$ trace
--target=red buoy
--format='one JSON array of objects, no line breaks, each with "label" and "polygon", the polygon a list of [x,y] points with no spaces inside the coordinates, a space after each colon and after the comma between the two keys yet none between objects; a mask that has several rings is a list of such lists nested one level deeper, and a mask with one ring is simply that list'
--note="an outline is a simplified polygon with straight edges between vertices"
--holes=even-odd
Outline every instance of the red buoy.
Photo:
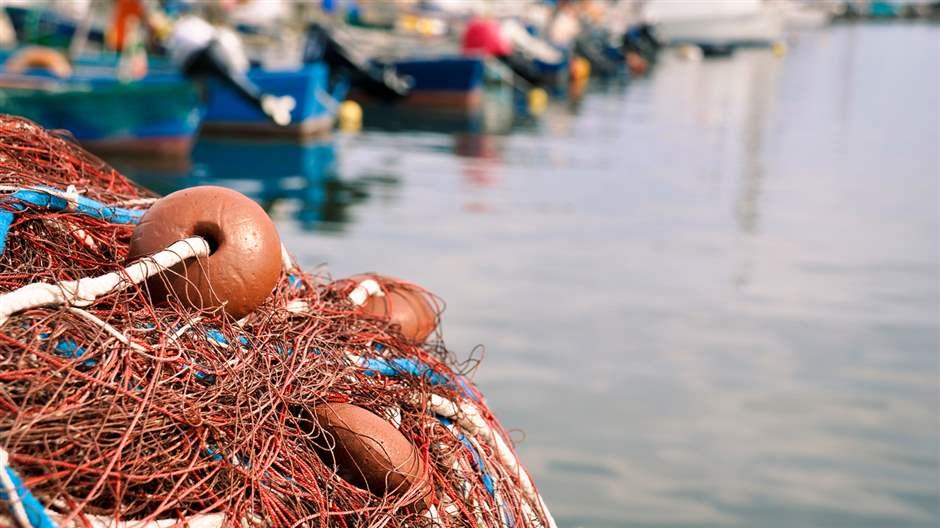
[{"label": "red buoy", "polygon": [[495,19],[478,17],[470,20],[463,35],[462,44],[462,53],[470,55],[479,55],[499,57],[509,55],[512,51],[512,44],[501,32],[500,22]]}]

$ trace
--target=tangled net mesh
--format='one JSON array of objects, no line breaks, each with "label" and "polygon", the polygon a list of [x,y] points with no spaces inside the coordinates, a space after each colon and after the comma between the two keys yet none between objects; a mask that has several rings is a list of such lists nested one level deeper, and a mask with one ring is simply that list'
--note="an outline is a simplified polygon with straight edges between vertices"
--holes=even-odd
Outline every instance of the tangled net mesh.
[{"label": "tangled net mesh", "polygon": [[[91,526],[94,520],[191,523],[210,514],[222,519],[218,525],[259,526],[548,526],[554,524],[523,469],[500,451],[500,444],[510,445],[508,437],[438,338],[423,346],[410,342],[385,320],[363,316],[346,297],[353,284],[310,275],[295,267],[282,273],[278,285],[262,306],[239,322],[217,311],[198,311],[173,303],[151,304],[145,283],[104,295],[89,306],[45,306],[14,313],[0,327],[0,446],[25,485],[60,525]],[[10,192],[37,186],[66,190],[112,206],[145,209],[156,197],[70,142],[24,119],[0,115],[0,212],[15,213],[0,260],[0,294],[32,283],[77,280],[123,269],[134,224],[121,224],[68,210],[54,211],[19,202]],[[326,441],[312,424],[314,408],[328,402],[349,402],[390,420],[417,449],[428,470],[428,497],[410,490],[382,496],[344,481],[317,453]],[[400,359],[423,366],[424,371],[383,373],[363,367],[365,361],[393,362]],[[451,404],[458,412],[443,417],[431,402]],[[478,414],[477,427],[465,426],[467,408]]]}]

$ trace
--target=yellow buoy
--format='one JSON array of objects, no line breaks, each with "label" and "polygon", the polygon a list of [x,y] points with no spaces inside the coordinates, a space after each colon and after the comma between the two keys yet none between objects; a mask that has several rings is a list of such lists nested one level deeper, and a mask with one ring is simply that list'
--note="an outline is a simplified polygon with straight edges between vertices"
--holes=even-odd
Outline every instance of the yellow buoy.
[{"label": "yellow buoy", "polygon": [[785,43],[777,41],[773,44],[771,48],[773,54],[777,57],[781,57],[785,55],[787,51],[787,47]]},{"label": "yellow buoy", "polygon": [[574,80],[579,81],[587,79],[590,75],[591,71],[590,63],[583,57],[576,57],[571,61],[570,70],[571,78]]},{"label": "yellow buoy", "polygon": [[358,131],[362,126],[363,112],[361,106],[357,103],[350,100],[346,100],[340,104],[337,115],[338,119],[339,128],[344,131]]},{"label": "yellow buoy", "polygon": [[407,32],[415,32],[418,21],[418,17],[411,15],[405,15],[400,18],[399,22],[401,28]]},{"label": "yellow buoy", "polygon": [[529,90],[528,95],[528,109],[531,114],[536,115],[540,114],[545,111],[548,104],[549,98],[548,93],[543,89],[539,87],[536,87]]},{"label": "yellow buoy", "polygon": [[425,18],[418,18],[415,24],[415,31],[423,36],[431,36],[435,35],[438,29],[435,19]]}]

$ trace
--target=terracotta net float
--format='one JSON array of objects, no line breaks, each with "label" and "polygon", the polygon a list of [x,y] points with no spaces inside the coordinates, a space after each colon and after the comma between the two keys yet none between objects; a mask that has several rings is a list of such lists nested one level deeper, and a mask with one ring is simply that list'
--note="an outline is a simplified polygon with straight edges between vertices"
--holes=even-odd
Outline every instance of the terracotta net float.
[{"label": "terracotta net float", "polygon": [[554,521],[500,424],[437,333],[440,302],[418,286],[373,274],[337,281],[301,271],[284,249],[269,218],[247,198],[220,188],[194,188],[159,199],[62,137],[20,118],[0,116],[0,500],[0,523],[34,527],[71,526],[211,527],[388,526],[554,527]]}]

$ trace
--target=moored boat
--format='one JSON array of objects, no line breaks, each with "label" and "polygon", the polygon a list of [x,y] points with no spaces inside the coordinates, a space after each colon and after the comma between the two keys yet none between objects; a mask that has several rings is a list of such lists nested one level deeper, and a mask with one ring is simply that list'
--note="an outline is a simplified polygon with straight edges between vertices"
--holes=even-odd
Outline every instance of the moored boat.
[{"label": "moored boat", "polygon": [[0,74],[0,112],[28,117],[48,128],[66,130],[86,147],[99,152],[113,151],[184,156],[188,154],[202,117],[199,98],[194,85],[180,76],[170,75],[154,75],[139,81],[123,83],[114,78],[74,76],[68,79],[59,79],[42,75],[5,74]]},{"label": "moored boat", "polygon": [[683,1],[652,0],[645,5],[643,16],[652,26],[657,39],[667,44],[686,44],[714,48],[725,48],[752,45],[770,45],[782,40],[784,26],[782,13],[774,5],[758,0],[717,0]]},{"label": "moored boat", "polygon": [[473,110],[479,108],[482,101],[484,77],[484,63],[482,59],[474,57],[441,56],[441,57],[418,58],[397,60],[392,63],[396,71],[412,80],[411,90],[401,103],[411,106],[416,106],[448,110]]},{"label": "moored boat", "polygon": [[335,117],[335,107],[344,95],[344,89],[330,94],[328,86],[329,77],[327,66],[320,62],[305,65],[297,69],[272,71],[261,69],[252,69],[247,72],[247,78],[263,92],[293,98],[295,103],[290,112],[290,125],[280,125],[275,123],[255,105],[224,83],[210,78],[207,84],[206,114],[203,129],[206,133],[293,136],[313,136],[325,134],[332,130]]},{"label": "moored boat", "polygon": [[312,25],[308,31],[304,62],[323,61],[331,68],[335,81],[351,83],[349,97],[367,105],[382,103],[460,112],[474,111],[480,107],[483,92],[485,64],[483,58],[460,56],[453,45],[446,45],[438,54],[428,55],[421,40],[382,31]]}]

